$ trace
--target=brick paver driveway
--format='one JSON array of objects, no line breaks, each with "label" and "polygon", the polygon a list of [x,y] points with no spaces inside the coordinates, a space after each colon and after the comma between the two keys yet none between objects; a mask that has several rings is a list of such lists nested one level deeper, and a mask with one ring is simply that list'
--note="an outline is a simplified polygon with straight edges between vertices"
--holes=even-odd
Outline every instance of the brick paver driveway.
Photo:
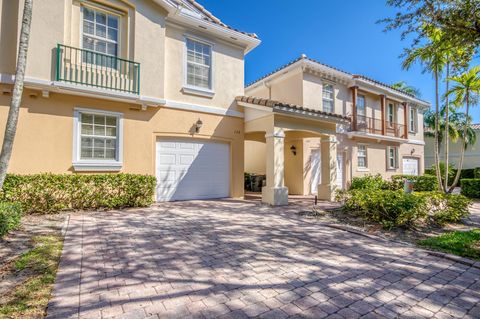
[{"label": "brick paver driveway", "polygon": [[164,204],[141,210],[129,210],[111,213],[77,214],[72,215],[67,232],[62,259],[53,297],[48,308],[48,318],[245,318],[249,317],[276,318],[316,318],[399,317],[480,318],[480,269],[430,255],[421,250],[369,238],[336,229],[295,214],[299,206],[292,205],[287,208],[275,209],[244,201],[197,201]]}]

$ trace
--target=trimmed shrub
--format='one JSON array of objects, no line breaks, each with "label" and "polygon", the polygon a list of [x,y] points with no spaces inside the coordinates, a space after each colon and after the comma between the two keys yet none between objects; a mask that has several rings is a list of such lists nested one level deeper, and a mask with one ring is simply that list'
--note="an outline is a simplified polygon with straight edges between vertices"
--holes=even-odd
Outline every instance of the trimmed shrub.
[{"label": "trimmed shrub", "polygon": [[478,167],[474,169],[474,178],[479,179],[480,179],[480,167]]},{"label": "trimmed shrub", "polygon": [[388,182],[384,180],[380,174],[376,174],[378,175],[366,175],[362,177],[353,177],[350,189],[353,190],[357,189],[366,190],[373,190],[388,189],[390,186]]},{"label": "trimmed shrub", "polygon": [[361,190],[357,189],[345,193],[343,198],[344,202],[344,209],[357,215],[368,221],[379,223],[385,228],[402,227],[410,227],[418,220],[426,217],[427,208],[425,198],[410,194],[406,194],[402,191],[398,190]]},{"label": "trimmed shrub", "polygon": [[414,190],[420,192],[430,191],[434,191],[438,189],[438,182],[436,176],[426,174],[421,176],[407,175],[395,175],[391,177],[392,181],[391,185],[392,189],[397,190],[403,189],[404,185],[404,180],[407,179],[412,181]]},{"label": "trimmed shrub", "polygon": [[38,212],[46,213],[72,209],[88,209],[134,207],[147,206],[152,203],[156,185],[155,177],[146,175],[126,174],[93,174],[89,175],[69,174],[47,174],[21,175],[8,174],[3,187],[2,197],[3,201],[20,203],[25,213]]},{"label": "trimmed shrub", "polygon": [[343,209],[366,220],[381,224],[384,228],[403,227],[408,228],[418,224],[432,223],[442,225],[449,222],[458,222],[462,218],[469,215],[469,208],[471,201],[463,195],[459,195],[445,194],[441,192],[418,192],[411,194],[406,194],[401,190],[352,190],[338,193],[337,198],[344,202]]},{"label": "trimmed shrub", "polygon": [[480,198],[480,179],[463,179],[460,181],[461,187],[461,194],[467,197],[472,198]]},{"label": "trimmed shrub", "polygon": [[0,237],[2,237],[10,231],[15,229],[19,227],[21,219],[22,213],[21,206],[16,203],[12,203],[2,202],[0,205]]}]

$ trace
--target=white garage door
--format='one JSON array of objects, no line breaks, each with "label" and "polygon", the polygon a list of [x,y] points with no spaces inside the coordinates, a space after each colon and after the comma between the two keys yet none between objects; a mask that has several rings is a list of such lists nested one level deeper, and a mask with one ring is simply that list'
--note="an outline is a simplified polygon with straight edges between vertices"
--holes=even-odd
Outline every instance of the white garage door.
[{"label": "white garage door", "polygon": [[337,155],[337,183],[336,181],[337,186],[339,189],[343,189],[344,188],[343,181],[343,155]]},{"label": "white garage door", "polygon": [[230,158],[229,145],[224,143],[208,142],[177,139],[179,140],[167,139],[157,141],[156,152],[157,201],[165,201],[221,198],[228,197],[230,193]]},{"label": "white garage door", "polygon": [[419,173],[419,163],[418,159],[412,158],[403,158],[403,174],[410,175],[418,175]]}]

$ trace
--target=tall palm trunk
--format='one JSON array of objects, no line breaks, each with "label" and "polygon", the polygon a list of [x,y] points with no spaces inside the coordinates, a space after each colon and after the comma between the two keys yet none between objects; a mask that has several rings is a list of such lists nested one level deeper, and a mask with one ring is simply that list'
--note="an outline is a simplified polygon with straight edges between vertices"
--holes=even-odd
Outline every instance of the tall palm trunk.
[{"label": "tall palm trunk", "polygon": [[0,155],[0,189],[3,188],[3,184],[6,176],[9,163],[11,156],[17,126],[20,106],[22,97],[28,49],[30,30],[32,16],[33,0],[25,0],[23,12],[22,24],[19,42],[19,48],[17,60],[17,65],[14,85],[11,102],[6,125],[2,148]]},{"label": "tall palm trunk", "polygon": [[[449,168],[449,96],[447,93],[445,103],[446,103],[445,114],[445,133],[444,131],[445,137],[444,136],[445,141],[445,173],[444,192],[447,192],[448,188]],[[450,66],[450,62],[448,61],[448,57],[447,55],[446,74],[446,92],[449,92],[449,86]]]},{"label": "tall palm trunk", "polygon": [[459,166],[453,183],[449,189],[448,192],[449,193],[453,192],[460,179],[461,173],[463,166],[465,151],[466,147],[467,130],[468,132],[469,120],[468,122],[469,117],[470,95],[468,91],[467,90],[465,98],[466,106],[466,117],[464,125],[463,134],[461,138],[462,143],[461,148],[461,153],[460,157]]},{"label": "tall palm trunk", "polygon": [[438,182],[439,191],[443,191],[443,187],[442,178],[440,170],[439,157],[439,101],[439,85],[438,66],[435,66],[434,77],[435,75],[435,92],[436,96],[435,115],[435,129],[434,133],[435,147],[435,151],[434,149],[435,155],[434,154],[435,161],[435,167],[436,175]]}]

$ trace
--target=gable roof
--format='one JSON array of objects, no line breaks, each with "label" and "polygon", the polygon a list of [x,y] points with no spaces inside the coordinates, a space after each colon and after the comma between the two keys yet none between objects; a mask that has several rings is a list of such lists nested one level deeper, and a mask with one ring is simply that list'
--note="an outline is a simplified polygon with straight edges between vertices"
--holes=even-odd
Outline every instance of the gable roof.
[{"label": "gable roof", "polygon": [[258,36],[254,33],[244,32],[230,26],[222,22],[219,18],[214,15],[198,2],[194,0],[167,0],[172,4],[177,7],[183,7],[199,15],[203,20],[211,22],[223,27],[242,34],[246,35],[255,39],[258,39]]},{"label": "gable roof", "polygon": [[341,75],[343,78],[348,77],[354,86],[355,81],[358,80],[381,87],[381,88],[393,91],[407,97],[420,103],[424,105],[429,105],[430,103],[421,99],[420,99],[409,93],[395,88],[390,85],[373,79],[363,75],[353,74],[340,69],[320,62],[314,59],[307,57],[304,53],[301,56],[286,64],[269,73],[250,83],[246,85],[246,89],[265,79],[281,72],[289,67],[294,65],[298,63],[300,65],[306,62],[308,66],[313,64]]}]

